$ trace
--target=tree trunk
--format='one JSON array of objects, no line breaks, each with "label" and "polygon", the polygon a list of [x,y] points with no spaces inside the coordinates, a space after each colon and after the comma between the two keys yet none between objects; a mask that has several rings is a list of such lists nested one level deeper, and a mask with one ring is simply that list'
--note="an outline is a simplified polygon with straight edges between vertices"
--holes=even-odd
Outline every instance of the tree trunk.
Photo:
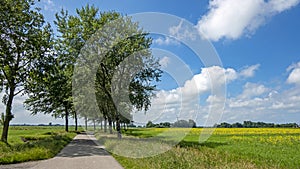
[{"label": "tree trunk", "polygon": [[85,129],[87,132],[87,116],[85,116]]},{"label": "tree trunk", "polygon": [[78,131],[78,119],[76,111],[74,112],[75,120],[75,131]]},{"label": "tree trunk", "polygon": [[104,118],[104,131],[106,134],[107,130],[107,118]]},{"label": "tree trunk", "polygon": [[7,139],[8,135],[9,124],[13,117],[12,112],[11,114],[12,107],[12,103],[13,101],[15,88],[14,87],[10,89],[9,97],[6,105],[6,113],[3,126],[3,130],[1,138],[1,142],[2,141],[7,143]]},{"label": "tree trunk", "polygon": [[112,123],[114,131],[115,130],[116,130],[115,126],[115,122],[113,121]]},{"label": "tree trunk", "polygon": [[93,123],[94,131],[96,131],[96,126],[95,119],[93,119]]},{"label": "tree trunk", "polygon": [[121,130],[120,121],[119,114],[117,114],[116,118],[116,122],[117,134],[119,139],[122,139]]},{"label": "tree trunk", "polygon": [[110,134],[113,134],[112,129],[112,120],[110,119],[108,119],[109,126],[109,130]]},{"label": "tree trunk", "polygon": [[68,128],[68,119],[69,115],[68,108],[65,107],[65,131],[68,132],[69,131]]},{"label": "tree trunk", "polygon": [[100,125],[102,131],[103,129],[103,119],[101,117]]}]

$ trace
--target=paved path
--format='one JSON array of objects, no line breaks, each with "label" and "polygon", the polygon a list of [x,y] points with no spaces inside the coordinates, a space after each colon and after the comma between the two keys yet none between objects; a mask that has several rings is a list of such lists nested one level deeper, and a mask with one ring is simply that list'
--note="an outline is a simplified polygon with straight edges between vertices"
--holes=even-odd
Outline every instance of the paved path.
[{"label": "paved path", "polygon": [[108,153],[103,149],[103,146],[99,146],[95,143],[96,139],[93,135],[80,134],[75,137],[73,141],[64,148],[58,155],[51,159],[39,161],[29,162],[17,164],[5,165],[0,165],[0,169],[123,169],[123,167]]}]

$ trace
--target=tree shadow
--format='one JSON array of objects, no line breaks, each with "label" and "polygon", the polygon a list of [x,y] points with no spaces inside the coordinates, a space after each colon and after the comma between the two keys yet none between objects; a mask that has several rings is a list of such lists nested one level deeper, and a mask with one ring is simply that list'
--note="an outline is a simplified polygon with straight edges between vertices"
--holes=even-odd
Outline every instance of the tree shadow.
[{"label": "tree shadow", "polygon": [[110,154],[105,150],[98,145],[97,145],[96,141],[92,140],[84,139],[75,139],[58,154],[57,157],[71,157],[71,158],[75,157],[92,156],[96,155],[101,156],[109,156]]},{"label": "tree shadow", "polygon": [[100,143],[104,145],[106,141],[112,141],[116,143],[124,141],[128,141],[133,142],[133,141],[146,142],[153,142],[160,143],[172,146],[177,146],[187,148],[187,147],[198,148],[202,147],[215,148],[221,146],[228,145],[228,143],[227,142],[207,141],[200,143],[197,141],[192,141],[182,140],[178,142],[170,140],[169,141],[166,137],[160,136],[153,137],[153,136],[149,134],[140,133],[137,133],[130,135],[130,137],[125,137],[120,140],[118,138],[114,137],[101,136],[99,140]]},{"label": "tree shadow", "polygon": [[[215,148],[219,146],[228,145],[228,143],[224,142],[219,142],[207,141],[200,143],[197,141],[189,141],[183,140],[176,144],[177,145],[181,147],[204,147]],[[153,137],[153,133],[146,133],[138,129],[131,129],[124,133],[127,135],[140,138],[150,139]],[[167,139],[162,136],[154,136],[158,139],[164,140]],[[173,144],[175,144],[171,142],[173,141],[168,141]]]}]

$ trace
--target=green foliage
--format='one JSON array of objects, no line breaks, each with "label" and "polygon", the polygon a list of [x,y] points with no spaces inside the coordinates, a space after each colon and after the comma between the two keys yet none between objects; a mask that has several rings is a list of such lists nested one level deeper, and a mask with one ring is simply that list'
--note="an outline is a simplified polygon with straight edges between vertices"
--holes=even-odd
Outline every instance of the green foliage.
[{"label": "green foliage", "polygon": [[[158,61],[153,58],[149,49],[152,41],[142,29],[128,17],[124,17],[117,13],[112,12],[106,13],[100,13],[100,17],[97,17],[98,9],[88,6],[77,11],[78,16],[72,16],[74,20],[74,25],[78,25],[85,30],[85,25],[88,25],[87,30],[93,36],[84,36],[81,34],[72,36],[73,42],[80,38],[80,43],[85,42],[76,64],[77,68],[73,77],[73,93],[75,93],[74,102],[75,107],[80,113],[80,115],[93,121],[102,118],[108,122],[111,127],[112,122],[116,122],[117,130],[120,131],[120,122],[129,123],[131,119],[130,113],[134,106],[139,110],[147,110],[150,106],[150,100],[154,93],[156,87],[152,82],[158,81],[161,74],[159,67]],[[95,98],[91,97],[96,93],[97,102],[94,103]],[[100,112],[93,106],[96,104],[98,105]],[[65,29],[70,24],[66,24]],[[92,19],[91,21],[85,18]]]},{"label": "green foliage", "polygon": [[147,128],[170,128],[172,124],[169,122],[164,122],[157,124],[152,123],[154,122],[148,121],[148,123],[146,125]]},{"label": "green foliage", "polygon": [[20,94],[27,89],[26,86],[28,82],[29,76],[37,67],[43,59],[43,58],[49,54],[49,46],[51,39],[52,32],[49,24],[45,24],[43,16],[37,9],[31,8],[34,4],[34,0],[2,0],[0,3],[0,36],[1,34],[0,43],[0,82],[1,86],[0,89],[4,91],[3,103],[5,104],[6,108],[4,124],[1,140],[5,142],[7,141],[9,122],[13,118],[12,107],[14,96]]},{"label": "green foliage", "polygon": [[183,120],[179,120],[175,122],[172,126],[173,127],[189,128],[193,128],[197,126],[196,125],[195,121],[190,119],[189,121]]}]

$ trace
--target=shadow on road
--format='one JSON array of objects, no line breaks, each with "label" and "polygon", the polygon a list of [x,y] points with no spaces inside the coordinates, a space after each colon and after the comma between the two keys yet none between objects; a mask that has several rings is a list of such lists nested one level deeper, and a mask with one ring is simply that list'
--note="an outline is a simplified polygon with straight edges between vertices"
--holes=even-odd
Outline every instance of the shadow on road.
[{"label": "shadow on road", "polygon": [[72,157],[91,156],[98,155],[103,156],[109,156],[110,154],[102,148],[96,144],[94,140],[82,139],[75,139],[56,156],[59,157]]}]

